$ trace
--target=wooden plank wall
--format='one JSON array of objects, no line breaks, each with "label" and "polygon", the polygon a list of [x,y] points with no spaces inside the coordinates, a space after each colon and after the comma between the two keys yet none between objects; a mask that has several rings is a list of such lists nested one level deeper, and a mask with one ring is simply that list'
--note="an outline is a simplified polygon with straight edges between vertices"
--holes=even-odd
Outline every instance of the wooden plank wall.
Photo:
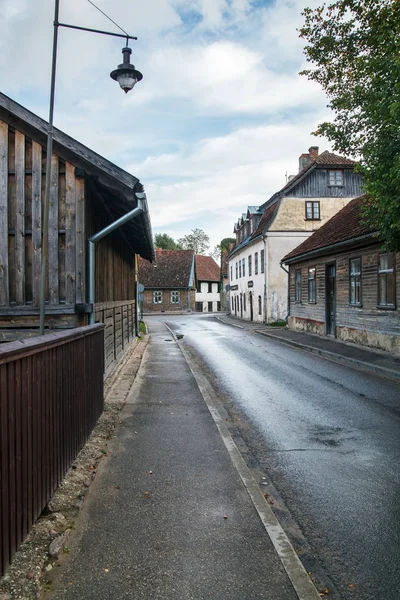
[{"label": "wooden plank wall", "polygon": [[[41,211],[45,185],[45,151],[42,146],[0,120],[0,309],[4,315],[7,309],[22,307],[38,307],[39,297],[41,262]],[[52,307],[74,307],[76,303],[85,303],[85,234],[84,179],[75,177],[74,167],[53,153],[49,216],[49,250],[47,300]]]},{"label": "wooden plank wall", "polygon": [[135,338],[135,303],[133,299],[129,301],[114,302],[108,303],[108,302],[96,304],[96,322],[102,322],[105,326],[104,334],[105,354],[105,373],[108,374],[127,349],[129,345]]}]

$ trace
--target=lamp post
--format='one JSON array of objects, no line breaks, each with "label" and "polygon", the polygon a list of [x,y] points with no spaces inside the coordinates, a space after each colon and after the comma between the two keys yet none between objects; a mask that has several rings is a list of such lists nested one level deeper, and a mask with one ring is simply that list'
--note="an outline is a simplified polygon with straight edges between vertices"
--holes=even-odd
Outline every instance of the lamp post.
[{"label": "lamp post", "polygon": [[128,46],[129,39],[135,40],[138,39],[125,33],[121,34],[100,30],[77,26],[59,22],[59,4],[60,0],[55,0],[54,24],[51,79],[49,113],[46,154],[45,195],[43,204],[42,215],[41,273],[40,284],[39,298],[40,310],[40,335],[44,335],[45,323],[45,305],[47,270],[48,254],[49,205],[50,197],[52,152],[53,144],[53,120],[54,106],[58,32],[59,27],[71,28],[72,29],[122,38],[126,39],[126,46],[122,49],[123,59],[123,63],[110,73],[110,77],[118,82],[121,88],[126,93],[132,89],[137,82],[141,80],[143,76],[130,62],[131,49]]}]

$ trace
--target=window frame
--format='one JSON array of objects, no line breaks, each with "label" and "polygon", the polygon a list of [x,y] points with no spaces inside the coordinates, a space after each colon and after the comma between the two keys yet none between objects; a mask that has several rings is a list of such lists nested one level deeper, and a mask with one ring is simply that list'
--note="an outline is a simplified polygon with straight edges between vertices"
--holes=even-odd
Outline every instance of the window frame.
[{"label": "window frame", "polygon": [[[154,304],[162,304],[163,302],[163,292],[159,290],[154,290],[152,294],[153,305]],[[155,299],[159,296],[159,300]]]},{"label": "window frame", "polygon": [[265,272],[265,249],[262,249],[260,252],[260,272],[261,274]]},{"label": "window frame", "polygon": [[[358,307],[362,306],[362,257],[358,256],[349,259],[349,305]],[[359,261],[359,270],[352,272],[352,263],[357,262],[355,261]],[[357,288],[358,290],[358,299],[357,301]],[[355,293],[353,298],[353,289]],[[352,285],[354,280],[354,286]],[[358,281],[358,287],[357,284],[357,279]]]},{"label": "window frame", "polygon": [[[319,221],[321,220],[320,213],[320,201],[316,201],[308,200],[306,201],[305,202],[305,220],[308,221]],[[311,216],[308,216],[308,207],[312,208],[311,209]],[[314,216],[317,214],[319,216]]]},{"label": "window frame", "polygon": [[258,256],[258,252],[255,252],[254,255],[254,274],[257,275],[258,275],[259,267]]},{"label": "window frame", "polygon": [[[344,170],[342,169],[329,169],[328,172],[328,187],[344,187]],[[337,183],[338,176],[337,178],[337,176],[340,172],[341,183]],[[335,176],[331,178],[331,174]],[[334,179],[334,182],[331,181],[331,179]]]},{"label": "window frame", "polygon": [[[385,310],[392,310],[396,309],[396,284],[395,261],[395,253],[378,253],[377,270],[377,308]],[[385,268],[381,268],[380,263],[382,257],[390,257],[391,261],[391,267]],[[386,302],[381,304],[381,286],[382,276],[384,276],[385,286],[385,290]],[[388,287],[389,276],[391,281],[393,298],[392,297],[393,302],[388,302]]]},{"label": "window frame", "polygon": [[[308,267],[308,279],[307,283],[308,295],[308,303],[311,304],[316,304],[317,299],[316,288],[316,266],[312,267]],[[314,276],[310,278],[310,272],[314,270]]]},{"label": "window frame", "polygon": [[251,253],[248,257],[248,276],[251,277],[252,275],[252,257]]},{"label": "window frame", "polygon": [[[301,303],[302,274],[302,270],[301,269],[297,269],[295,270],[294,279],[294,288],[295,294],[294,293],[295,300],[294,298],[295,303]],[[299,274],[299,281],[297,277]]]},{"label": "window frame", "polygon": [[246,262],[244,257],[242,260],[242,274],[244,278],[245,276],[245,264]]},{"label": "window frame", "polygon": [[241,259],[238,261],[239,265],[239,278],[243,277],[242,276],[242,261]]},{"label": "window frame", "polygon": [[235,268],[236,280],[238,279],[238,263],[236,260],[235,264]]},{"label": "window frame", "polygon": [[[173,304],[179,304],[181,303],[180,296],[180,290],[171,290],[170,293],[170,303]],[[177,299],[173,300],[175,294]]]}]

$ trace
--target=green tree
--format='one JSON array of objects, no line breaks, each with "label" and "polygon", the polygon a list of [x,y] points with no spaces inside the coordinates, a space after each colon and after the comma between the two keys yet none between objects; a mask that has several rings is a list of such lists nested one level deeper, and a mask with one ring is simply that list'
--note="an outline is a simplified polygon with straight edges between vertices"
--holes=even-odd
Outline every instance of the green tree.
[{"label": "green tree", "polygon": [[166,250],[176,250],[181,249],[180,245],[176,242],[175,241],[172,237],[165,233],[160,233],[155,235],[154,242],[155,247],[158,248]]},{"label": "green tree", "polygon": [[379,228],[381,237],[387,249],[400,250],[400,19],[400,5],[398,0],[337,0],[314,9],[306,8],[303,13],[304,25],[300,30],[300,36],[308,43],[304,50],[307,59],[313,67],[301,72],[311,80],[318,82],[326,93],[335,116],[333,121],[320,124],[315,134],[325,136],[332,142],[335,151],[356,157],[360,162],[359,170],[364,175],[365,189],[368,199],[365,204],[364,215],[369,224]]},{"label": "green tree", "polygon": [[183,249],[189,249],[194,250],[196,254],[204,254],[208,249],[210,245],[210,239],[208,235],[201,229],[196,228],[191,230],[191,233],[186,235],[178,240],[178,244],[180,244]]}]

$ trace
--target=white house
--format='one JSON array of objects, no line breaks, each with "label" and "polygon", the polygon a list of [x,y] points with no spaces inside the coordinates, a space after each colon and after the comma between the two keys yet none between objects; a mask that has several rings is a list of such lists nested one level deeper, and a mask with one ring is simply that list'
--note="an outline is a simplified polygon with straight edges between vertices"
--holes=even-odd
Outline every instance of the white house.
[{"label": "white house", "polygon": [[213,258],[209,256],[196,255],[195,260],[196,278],[197,282],[196,295],[195,299],[196,303],[196,311],[201,312],[216,312],[220,310],[221,299],[220,288],[221,270]]},{"label": "white house", "polygon": [[287,270],[281,266],[281,259],[301,243],[347,204],[351,200],[362,193],[362,177],[354,171],[355,162],[326,151],[319,155],[317,147],[311,147],[307,153],[301,155],[299,161],[299,174],[289,178],[288,183],[260,207],[249,207],[246,214],[243,214],[235,225],[236,245],[228,257],[229,267],[231,313],[243,319],[270,323],[285,319],[287,315],[288,275]]}]

